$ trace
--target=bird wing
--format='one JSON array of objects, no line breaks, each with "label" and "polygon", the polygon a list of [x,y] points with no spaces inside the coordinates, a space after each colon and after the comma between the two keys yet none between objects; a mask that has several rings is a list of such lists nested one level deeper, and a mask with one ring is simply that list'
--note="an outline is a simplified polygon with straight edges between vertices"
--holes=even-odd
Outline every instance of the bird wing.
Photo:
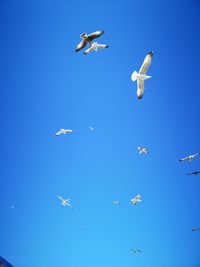
[{"label": "bird wing", "polygon": [[95,48],[91,47],[89,48],[83,52],[85,53],[83,54],[88,54],[94,50],[94,49]]},{"label": "bird wing", "polygon": [[103,33],[104,35],[104,31],[98,31],[94,32],[88,35],[88,39],[91,41],[94,39],[100,37]]},{"label": "bird wing", "polygon": [[193,157],[197,157],[200,153],[197,153],[193,155]]},{"label": "bird wing", "polygon": [[141,67],[139,71],[139,74],[146,74],[147,70],[150,65],[152,60],[153,54],[152,52],[149,52],[145,58]]},{"label": "bird wing", "polygon": [[182,158],[178,161],[182,161],[189,160],[189,157],[184,157],[186,158]]},{"label": "bird wing", "polygon": [[[137,83],[137,90],[141,92],[143,96],[144,90],[144,80],[139,80],[138,78]],[[142,149],[142,148],[141,147],[141,149]]]},{"label": "bird wing", "polygon": [[87,42],[84,40],[82,40],[77,46],[75,50],[75,52],[77,52],[84,48],[86,46]]},{"label": "bird wing", "polygon": [[70,129],[66,129],[68,130],[64,130],[64,133],[72,133],[74,131]]},{"label": "bird wing", "polygon": [[97,47],[100,48],[108,48],[108,45],[104,44],[97,44]]},{"label": "bird wing", "polygon": [[57,196],[63,203],[64,199],[60,196],[59,195]]},{"label": "bird wing", "polygon": [[62,130],[58,131],[58,132],[53,135],[55,136],[60,136],[58,135],[62,134]]},{"label": "bird wing", "polygon": [[67,202],[66,205],[70,207],[71,208],[72,208],[71,204]]}]

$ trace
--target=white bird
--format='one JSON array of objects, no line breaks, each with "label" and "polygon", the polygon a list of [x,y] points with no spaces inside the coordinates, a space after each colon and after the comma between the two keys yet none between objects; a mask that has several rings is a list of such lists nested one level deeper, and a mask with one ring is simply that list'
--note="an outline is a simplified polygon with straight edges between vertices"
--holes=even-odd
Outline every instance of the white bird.
[{"label": "white bird", "polygon": [[149,152],[147,148],[138,146],[137,148],[140,154],[148,154]]},{"label": "white bird", "polygon": [[67,133],[72,133],[73,131],[74,130],[64,129],[60,129],[59,131],[54,134],[54,136],[58,136],[64,134],[65,135]]},{"label": "white bird", "polygon": [[72,207],[70,203],[71,199],[64,199],[60,196],[57,196],[61,202],[61,206],[65,207],[66,206],[70,207],[71,209]]},{"label": "white bird", "polygon": [[153,56],[153,51],[149,52],[145,58],[143,63],[139,71],[139,73],[136,71],[133,72],[131,76],[131,80],[134,81],[138,80],[137,81],[137,95],[138,99],[141,99],[143,97],[144,91],[144,80],[146,80],[152,77],[153,76],[147,76],[146,74],[147,70],[151,63]]},{"label": "white bird", "polygon": [[133,199],[131,199],[132,204],[135,205],[139,202],[141,202],[141,196],[140,195],[136,195]]},{"label": "white bird", "polygon": [[115,204],[116,206],[121,204],[120,203],[118,200],[115,200],[112,202],[114,206]]},{"label": "white bird", "polygon": [[85,50],[84,54],[87,54],[95,50],[97,53],[97,51],[99,48],[104,49],[102,48],[107,48],[110,46],[103,44],[99,44],[96,42],[95,42],[91,44],[90,48],[89,48],[86,50]]},{"label": "white bird", "polygon": [[96,130],[92,127],[90,126],[89,126],[89,129],[92,131]]},{"label": "white bird", "polygon": [[139,249],[131,248],[133,249],[130,249],[131,252],[138,253],[143,252]]},{"label": "white bird", "polygon": [[184,161],[188,160],[186,161],[191,161],[196,157],[200,155],[200,153],[197,153],[186,157],[179,160],[180,162]]}]

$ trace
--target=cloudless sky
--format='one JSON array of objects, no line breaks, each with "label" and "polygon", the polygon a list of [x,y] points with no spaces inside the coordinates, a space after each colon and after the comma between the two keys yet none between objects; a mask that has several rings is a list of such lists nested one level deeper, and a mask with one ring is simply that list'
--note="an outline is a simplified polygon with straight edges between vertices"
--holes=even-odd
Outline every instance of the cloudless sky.
[{"label": "cloudless sky", "polygon": [[[1,147],[0,190],[0,255],[16,267],[48,266],[99,267],[134,267],[200,267],[200,231],[190,231],[194,227],[200,227],[199,205],[200,201],[200,176],[186,176],[188,172],[200,170],[200,156],[190,162],[178,162],[180,158],[200,152],[199,136],[199,108],[200,90],[199,86],[200,38],[200,2],[196,0],[165,1],[131,0],[74,1],[70,0],[20,0],[16,1],[0,0],[0,73],[0,118],[1,122],[0,143]],[[105,34],[96,41],[109,45],[109,48],[85,56],[82,51],[75,53],[75,47],[79,42],[81,32],[90,33],[97,30],[104,30]],[[139,69],[148,51],[154,51],[154,58],[147,73],[153,77],[145,82],[145,94],[140,102],[135,94],[137,85],[130,80],[131,72]],[[57,194],[70,199],[73,209],[61,207]],[[57,137],[52,135],[61,128],[73,129],[74,133]],[[142,202],[133,207],[129,200],[139,193],[142,197]],[[147,155],[138,155],[137,146],[146,146],[151,152]],[[143,251],[138,254],[130,253],[129,248],[138,248]],[[112,205],[112,200],[120,200],[121,206]],[[94,127],[95,131],[90,131],[89,126]]]}]

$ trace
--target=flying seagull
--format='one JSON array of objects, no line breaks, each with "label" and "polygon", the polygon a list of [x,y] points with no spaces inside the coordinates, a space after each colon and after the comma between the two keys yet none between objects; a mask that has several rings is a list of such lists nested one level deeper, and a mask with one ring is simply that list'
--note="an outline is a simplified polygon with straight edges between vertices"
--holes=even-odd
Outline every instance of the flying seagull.
[{"label": "flying seagull", "polygon": [[129,250],[134,253],[138,253],[143,252],[139,249],[138,249],[133,248]]},{"label": "flying seagull", "polygon": [[144,80],[151,78],[153,76],[147,76],[146,74],[147,70],[149,67],[151,63],[153,56],[153,51],[149,52],[145,58],[143,63],[139,71],[139,73],[136,71],[133,72],[131,76],[131,80],[134,81],[138,80],[137,81],[137,95],[138,99],[141,99],[143,97],[144,91]]},{"label": "flying seagull", "polygon": [[200,227],[196,228],[192,228],[192,231],[200,230]]},{"label": "flying seagull", "polygon": [[140,154],[148,154],[149,152],[147,148],[138,146],[137,148]]},{"label": "flying seagull", "polygon": [[196,175],[200,174],[200,171],[193,171],[193,172],[186,174],[189,175]]},{"label": "flying seagull", "polygon": [[86,33],[82,33],[80,36],[82,40],[77,46],[75,52],[77,52],[84,48],[88,43],[91,47],[91,41],[94,39],[100,37],[103,33],[104,35],[104,31],[97,31],[95,32],[94,32],[88,35]]},{"label": "flying seagull", "polygon": [[141,202],[141,196],[140,195],[136,195],[133,199],[131,199],[132,204],[135,205],[139,202]]},{"label": "flying seagull", "polygon": [[58,136],[64,134],[65,135],[67,133],[72,133],[73,131],[74,130],[65,129],[61,129],[56,133],[55,132],[54,136]]},{"label": "flying seagull", "polygon": [[65,207],[66,206],[70,207],[71,209],[72,207],[70,203],[71,199],[64,199],[60,196],[57,196],[61,202],[61,206]]},{"label": "flying seagull", "polygon": [[199,155],[200,155],[200,153],[197,153],[186,157],[179,160],[180,162],[184,161],[188,160],[186,161],[191,161],[196,157]]},{"label": "flying seagull", "polygon": [[110,46],[103,44],[99,44],[96,42],[95,42],[91,44],[90,48],[87,49],[84,53],[84,54],[88,54],[93,51],[95,50],[97,52],[98,49],[100,48],[104,49],[102,48],[107,48]]},{"label": "flying seagull", "polygon": [[114,206],[115,204],[116,206],[121,204],[120,203],[118,200],[115,200],[112,202]]}]

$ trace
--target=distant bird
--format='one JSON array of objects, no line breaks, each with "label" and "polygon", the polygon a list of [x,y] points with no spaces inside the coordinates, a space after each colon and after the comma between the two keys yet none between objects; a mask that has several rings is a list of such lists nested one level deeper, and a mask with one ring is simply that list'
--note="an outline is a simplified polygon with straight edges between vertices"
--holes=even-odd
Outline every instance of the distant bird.
[{"label": "distant bird", "polygon": [[99,48],[104,49],[102,48],[107,48],[110,46],[103,44],[99,44],[96,42],[95,42],[91,44],[90,48],[87,49],[84,53],[84,54],[88,54],[93,51],[94,51],[95,49],[96,53]]},{"label": "distant bird", "polygon": [[195,231],[200,230],[200,227],[196,228],[192,228],[192,231]]},{"label": "distant bird", "polygon": [[70,207],[71,209],[72,207],[70,203],[71,199],[64,199],[60,196],[57,196],[61,202],[61,206],[65,207],[66,206]]},{"label": "distant bird", "polygon": [[56,133],[55,132],[54,136],[58,136],[64,134],[65,135],[67,133],[72,133],[73,131],[74,130],[65,129],[61,129]]},{"label": "distant bird", "polygon": [[143,252],[139,249],[138,249],[133,248],[129,250],[134,253],[138,253]]},{"label": "distant bird", "polygon": [[80,229],[83,230],[87,230],[87,226],[81,226]]},{"label": "distant bird", "polygon": [[88,35],[86,33],[82,33],[80,36],[82,40],[77,46],[75,52],[77,52],[84,48],[88,43],[91,47],[91,41],[94,39],[100,37],[103,33],[104,35],[104,31],[97,31],[95,32],[94,32]]},{"label": "distant bird", "polygon": [[112,202],[114,206],[115,204],[116,206],[121,204],[120,203],[118,200],[115,200]]},{"label": "distant bird", "polygon": [[139,202],[141,202],[141,196],[140,195],[136,195],[133,199],[131,199],[132,204],[135,205]]},{"label": "distant bird", "polygon": [[184,161],[188,160],[186,161],[191,161],[196,157],[200,155],[200,153],[196,153],[196,154],[188,156],[179,160],[180,162]]},{"label": "distant bird", "polygon": [[186,174],[189,175],[196,175],[200,174],[200,171],[193,171],[193,172]]},{"label": "distant bird", "polygon": [[137,79],[137,95],[138,99],[141,99],[143,97],[144,91],[144,80],[151,78],[153,76],[147,76],[146,74],[147,70],[149,67],[151,63],[153,56],[153,51],[149,52],[145,58],[143,63],[139,71],[139,73],[136,72],[138,71],[134,71],[131,76],[132,81],[136,81]]},{"label": "distant bird", "polygon": [[147,148],[138,146],[137,148],[140,154],[148,154],[149,152]]},{"label": "distant bird", "polygon": [[96,130],[92,127],[90,126],[89,126],[89,129],[92,131]]}]

